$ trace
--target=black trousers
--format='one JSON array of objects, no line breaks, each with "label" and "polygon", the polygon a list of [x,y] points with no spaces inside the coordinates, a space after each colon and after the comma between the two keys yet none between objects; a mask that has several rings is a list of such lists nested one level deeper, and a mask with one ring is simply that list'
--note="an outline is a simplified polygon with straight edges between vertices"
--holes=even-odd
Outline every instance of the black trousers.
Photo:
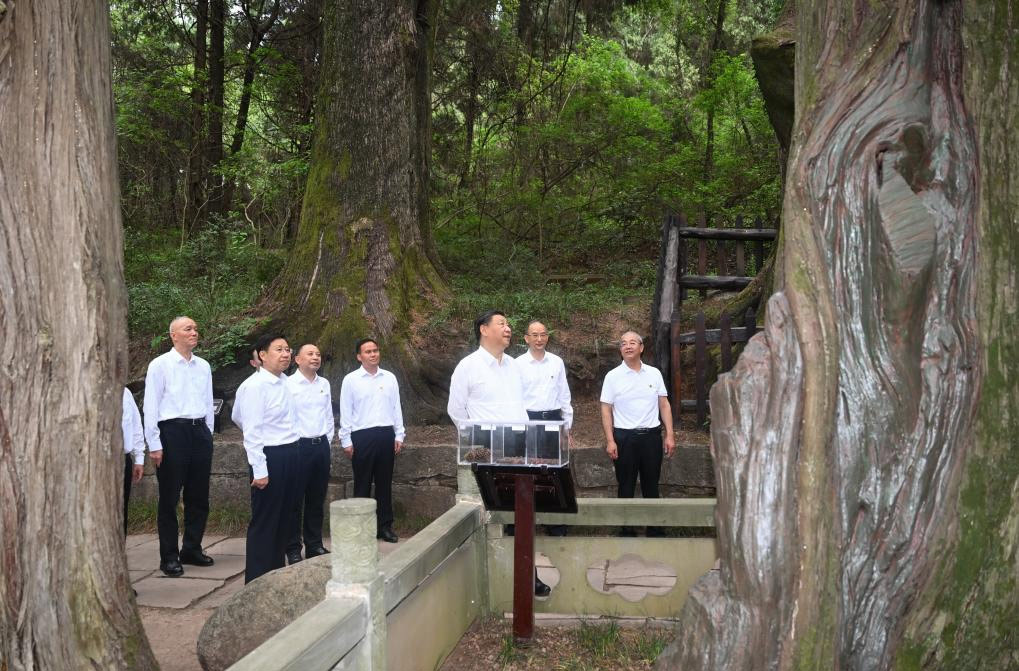
[{"label": "black trousers", "polygon": [[[648,430],[637,430],[615,429],[612,434],[617,446],[618,455],[614,465],[618,486],[617,498],[634,498],[636,486],[639,477],[643,498],[659,498],[659,482],[663,458],[663,447],[660,427]],[[661,536],[663,531],[658,527],[648,527],[647,532],[649,536]],[[633,528],[623,527],[622,535],[634,535]]]},{"label": "black trousers", "polygon": [[386,427],[373,427],[351,432],[351,441],[353,445],[352,465],[354,481],[354,497],[371,498],[372,487],[374,483],[374,497],[377,503],[377,534],[386,529],[391,529],[394,519],[392,500],[392,480],[395,458],[395,432],[392,426]]},{"label": "black trousers", "polygon": [[195,423],[168,420],[159,422],[160,438],[163,449],[163,459],[156,471],[159,494],[157,525],[159,537],[161,562],[178,559],[178,525],[176,513],[177,505],[183,491],[184,519],[184,531],[180,551],[193,554],[201,553],[201,546],[209,510],[209,485],[213,448],[212,435],[202,418]]},{"label": "black trousers", "polygon": [[[286,546],[293,534],[294,517],[293,513],[298,496],[298,488],[301,468],[298,442],[283,445],[264,447],[269,481],[266,487],[262,489],[251,487],[251,520],[247,531],[245,571],[245,584],[270,571],[284,566]],[[249,467],[249,475],[254,475]]]},{"label": "black trousers", "polygon": [[324,515],[324,505],[330,473],[330,446],[328,438],[324,435],[316,438],[300,438],[298,442],[299,462],[299,472],[293,522],[293,532],[286,548],[287,553],[297,553],[301,551],[303,530],[303,545],[305,550],[323,548],[322,532]]},{"label": "black trousers", "polygon": [[124,489],[124,534],[127,535],[128,523],[128,506],[132,484],[133,468],[133,454],[125,454]]},{"label": "black trousers", "polygon": [[[553,459],[560,456],[559,433],[553,433],[541,431],[537,452],[538,458],[546,458]],[[537,421],[562,421],[562,409],[554,409],[556,410],[538,411],[527,410],[529,419]],[[559,537],[567,535],[567,525],[545,525],[546,535]],[[508,535],[512,535],[514,531],[510,531]]]}]

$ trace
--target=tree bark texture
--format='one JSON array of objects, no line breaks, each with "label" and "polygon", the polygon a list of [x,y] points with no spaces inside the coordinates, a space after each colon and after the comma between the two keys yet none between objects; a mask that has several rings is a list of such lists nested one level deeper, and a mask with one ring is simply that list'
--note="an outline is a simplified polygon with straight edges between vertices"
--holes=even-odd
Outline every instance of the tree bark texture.
[{"label": "tree bark texture", "polygon": [[446,288],[429,257],[427,226],[427,163],[422,150],[428,139],[418,136],[427,126],[418,107],[427,100],[418,90],[427,71],[418,61],[429,58],[422,19],[433,15],[427,3],[411,0],[382,4],[371,0],[328,3],[325,9],[323,65],[316,112],[316,133],[297,240],[286,268],[269,293],[270,309],[288,337],[317,343],[322,351],[345,363],[341,366],[329,366],[325,373],[337,387],[344,373],[355,366],[352,347],[358,338],[369,335],[379,339],[386,368],[394,369],[402,385],[405,408],[437,419],[445,405],[443,385],[448,385],[448,371],[436,370],[418,357],[414,326],[427,318],[427,309],[445,296]]},{"label": "tree bark texture", "polygon": [[126,294],[123,282],[122,242],[112,102],[108,4],[97,0],[17,2],[0,7],[0,367],[0,667],[6,669],[144,669],[156,666],[131,596],[122,535],[123,450],[120,426],[122,385],[126,375]]},{"label": "tree bark texture", "polygon": [[992,12],[957,1],[906,0],[863,3],[818,0],[798,4],[796,47],[796,111],[784,204],[780,289],[769,301],[764,332],[754,338],[731,373],[722,377],[711,393],[721,567],[698,582],[681,617],[679,640],[659,659],[659,669],[1016,669],[1017,531],[1019,527],[1016,386],[1019,347],[1016,253],[1019,160],[1008,152],[1017,127],[1017,9],[1012,1],[997,1]]}]

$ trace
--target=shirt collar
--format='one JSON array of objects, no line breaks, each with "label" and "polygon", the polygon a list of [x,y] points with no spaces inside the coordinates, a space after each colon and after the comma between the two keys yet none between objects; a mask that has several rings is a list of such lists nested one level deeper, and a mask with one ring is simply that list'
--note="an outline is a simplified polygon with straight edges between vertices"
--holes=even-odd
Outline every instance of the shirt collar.
[{"label": "shirt collar", "polygon": [[361,375],[369,377],[378,377],[383,375],[385,371],[379,367],[375,374],[371,374],[363,365],[360,368]]},{"label": "shirt collar", "polygon": [[502,364],[489,352],[483,347],[479,346],[477,351],[482,360],[485,365],[490,366],[494,365],[499,366],[506,365],[511,358],[504,351],[502,357]]},{"label": "shirt collar", "polygon": [[543,357],[540,359],[535,358],[533,354],[529,348],[525,354],[527,358],[526,361],[530,363],[542,364],[549,360],[549,352],[545,351]]},{"label": "shirt collar", "polygon": [[629,373],[638,374],[643,372],[645,368],[645,364],[641,360],[641,365],[639,369],[635,370],[631,368],[627,365],[625,361],[621,361],[620,367],[624,370],[625,373]]},{"label": "shirt collar", "polygon": [[319,378],[316,372],[315,377],[311,380],[307,379],[300,370],[296,370],[290,377],[290,378],[295,380],[298,384],[313,384],[318,382]]},{"label": "shirt collar", "polygon": [[176,363],[183,363],[187,365],[190,365],[194,363],[196,359],[194,354],[192,351],[190,360],[185,358],[177,349],[172,346],[170,352],[171,352]]},{"label": "shirt collar", "polygon": [[259,378],[270,383],[275,384],[280,382],[285,379],[286,375],[281,373],[278,377],[270,373],[263,367],[258,370],[259,371],[255,374],[261,377]]}]

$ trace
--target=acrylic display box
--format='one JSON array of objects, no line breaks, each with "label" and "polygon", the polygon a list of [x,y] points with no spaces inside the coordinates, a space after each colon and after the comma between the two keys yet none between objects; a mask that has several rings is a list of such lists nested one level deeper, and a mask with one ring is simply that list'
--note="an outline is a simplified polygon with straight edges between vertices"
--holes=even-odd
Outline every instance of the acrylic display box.
[{"label": "acrylic display box", "polygon": [[529,421],[525,422],[490,422],[466,423],[458,425],[458,463],[462,465],[490,465],[550,467],[566,466],[569,462],[568,433],[562,421]]}]

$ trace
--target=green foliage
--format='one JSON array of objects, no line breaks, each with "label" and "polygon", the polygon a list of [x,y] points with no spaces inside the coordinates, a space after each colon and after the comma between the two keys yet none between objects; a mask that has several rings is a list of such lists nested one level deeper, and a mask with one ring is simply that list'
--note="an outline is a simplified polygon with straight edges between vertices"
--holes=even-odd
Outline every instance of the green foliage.
[{"label": "green foliage", "polygon": [[142,339],[150,343],[151,354],[166,348],[168,323],[177,315],[187,314],[198,322],[202,337],[198,352],[215,368],[233,361],[236,351],[244,346],[248,335],[256,325],[256,318],[247,314],[268,282],[277,274],[282,265],[282,256],[278,251],[264,249],[255,244],[245,230],[223,224],[213,224],[179,246],[173,246],[167,237],[126,229],[125,269],[129,292],[129,333],[132,339]]}]

